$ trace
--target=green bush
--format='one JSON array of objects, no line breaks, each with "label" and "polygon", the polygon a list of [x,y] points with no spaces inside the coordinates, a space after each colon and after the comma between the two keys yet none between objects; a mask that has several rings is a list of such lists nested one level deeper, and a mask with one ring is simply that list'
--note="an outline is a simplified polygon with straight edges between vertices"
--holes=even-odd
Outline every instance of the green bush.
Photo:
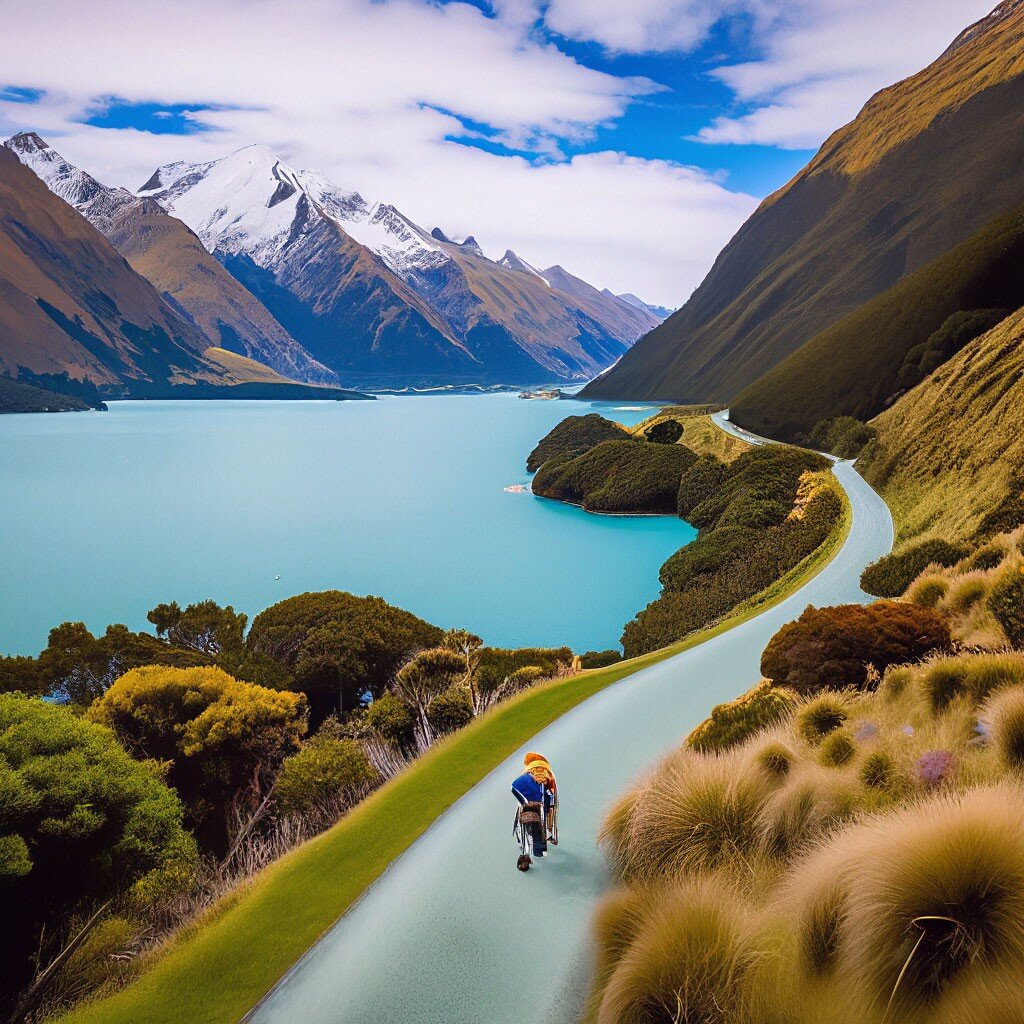
[{"label": "green bush", "polygon": [[867,567],[861,575],[861,586],[867,593],[884,598],[895,598],[903,595],[911,583],[932,563],[949,568],[971,553],[971,548],[965,544],[953,543],[940,539],[930,539],[881,558]]},{"label": "green bush", "polygon": [[796,696],[790,691],[774,687],[765,681],[741,697],[729,703],[716,706],[712,711],[710,717],[693,731],[686,740],[686,746],[701,752],[721,751],[745,741],[751,736],[777,723],[792,713],[796,703]]},{"label": "green bush", "polygon": [[694,508],[713,497],[723,485],[729,472],[726,464],[713,455],[709,454],[701,456],[681,477],[677,500],[677,514],[685,520]]},{"label": "green bush", "polygon": [[146,883],[152,891],[162,887],[156,876],[188,879],[196,854],[195,843],[182,825],[183,808],[177,795],[162,781],[155,766],[132,759],[108,729],[78,717],[66,708],[18,694],[1,694],[0,699],[0,875],[4,896],[3,930],[5,966],[0,983],[0,1000],[5,1000],[30,980],[41,929],[60,929],[79,905],[95,905]]},{"label": "green bush", "polygon": [[660,571],[660,580],[664,590],[685,592],[697,578],[715,573],[727,563],[743,555],[756,546],[762,535],[759,531],[739,526],[730,526],[700,534],[694,541],[680,549],[663,564]]},{"label": "green bush", "polygon": [[518,670],[530,667],[539,669],[543,677],[551,677],[572,664],[573,654],[570,648],[532,648],[508,649],[485,647],[481,649],[475,684],[483,694],[493,693]]},{"label": "green bush", "polygon": [[995,581],[988,598],[988,607],[1013,646],[1024,646],[1024,560],[1006,567]]},{"label": "green bush", "polygon": [[811,446],[820,451],[826,451],[842,459],[854,459],[876,435],[877,431],[861,421],[849,416],[842,416],[819,421],[812,430],[809,438]]},{"label": "green bush", "polygon": [[995,539],[977,549],[968,559],[963,567],[965,572],[976,570],[990,570],[998,567],[1005,558],[1009,550],[1007,545],[1003,540]]},{"label": "green bush", "polygon": [[557,456],[580,454],[607,440],[625,440],[631,436],[622,426],[595,413],[580,416],[570,416],[555,426],[537,445],[528,457],[527,470],[534,473],[548,460]]},{"label": "green bush", "polygon": [[370,704],[365,713],[364,722],[373,732],[402,750],[410,751],[414,740],[414,716],[406,704],[392,693],[386,692]]},{"label": "green bush", "polygon": [[427,709],[427,720],[436,734],[443,735],[453,732],[467,725],[473,719],[473,710],[469,693],[463,688],[455,686],[441,693],[430,702]]},{"label": "green bush", "polygon": [[682,438],[684,431],[683,426],[675,419],[665,419],[653,425],[644,432],[644,437],[650,442],[660,444],[675,444]]},{"label": "green bush", "polygon": [[582,669],[596,669],[605,667],[616,663],[624,659],[620,651],[610,649],[603,651],[593,651],[587,652],[580,656],[580,664]]},{"label": "green bush", "polygon": [[696,455],[684,445],[650,445],[631,439],[604,442],[582,454],[557,456],[546,461],[535,476],[532,487],[535,494],[580,505],[589,511],[611,513],[675,514],[680,480],[683,474],[696,460]]},{"label": "green bush", "polygon": [[287,814],[317,814],[326,819],[332,818],[367,794],[380,779],[359,742],[320,733],[307,740],[297,753],[285,759],[275,782],[275,792],[282,810]]},{"label": "green bush", "polygon": [[823,688],[866,687],[869,665],[883,673],[890,665],[916,661],[933,652],[947,650],[951,643],[949,628],[944,618],[930,610],[913,605],[882,601],[870,605],[845,605],[820,609],[808,607],[797,621],[786,624],[774,635],[762,655],[761,673],[779,685],[790,687],[800,693],[812,693]]}]

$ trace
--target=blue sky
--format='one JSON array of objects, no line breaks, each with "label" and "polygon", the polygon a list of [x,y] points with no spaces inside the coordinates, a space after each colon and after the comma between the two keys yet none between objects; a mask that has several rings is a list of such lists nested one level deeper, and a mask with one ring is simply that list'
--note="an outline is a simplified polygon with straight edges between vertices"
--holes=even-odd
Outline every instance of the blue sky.
[{"label": "blue sky", "polygon": [[121,0],[51,0],[7,8],[0,46],[0,133],[36,129],[67,157],[106,182],[135,188],[165,161],[215,159],[251,143],[269,144],[291,163],[322,170],[340,184],[392,203],[427,228],[437,224],[453,237],[472,233],[494,258],[510,247],[537,266],[558,262],[595,283],[674,307],[686,300],[720,250],[762,198],[796,173],[827,135],[853,117],[873,92],[929,64],[966,25],[987,13],[993,0],[502,0],[175,0],[135,0],[127,17]]}]

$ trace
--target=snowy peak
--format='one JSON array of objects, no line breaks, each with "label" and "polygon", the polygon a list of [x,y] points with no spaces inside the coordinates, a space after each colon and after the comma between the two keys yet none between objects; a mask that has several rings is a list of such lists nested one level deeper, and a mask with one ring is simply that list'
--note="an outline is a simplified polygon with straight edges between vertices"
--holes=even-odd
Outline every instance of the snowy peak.
[{"label": "snowy peak", "polygon": [[458,243],[460,248],[472,252],[481,257],[485,257],[483,251],[474,237],[471,235],[465,238],[463,242]]},{"label": "snowy peak", "polygon": [[123,190],[108,189],[91,176],[70,163],[33,131],[14,135],[3,144],[16,155],[22,163],[35,172],[37,176],[45,182],[52,192],[79,209],[108,194],[123,191],[126,198],[131,194]]}]

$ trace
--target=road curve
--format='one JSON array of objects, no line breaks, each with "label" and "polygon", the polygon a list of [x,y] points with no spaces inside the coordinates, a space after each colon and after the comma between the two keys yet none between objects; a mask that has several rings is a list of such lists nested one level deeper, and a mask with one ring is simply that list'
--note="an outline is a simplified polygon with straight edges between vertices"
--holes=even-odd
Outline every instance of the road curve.
[{"label": "road curve", "polygon": [[[247,1020],[259,1024],[541,1024],[567,1024],[577,1018],[586,991],[590,957],[588,930],[592,908],[608,880],[594,839],[604,812],[633,780],[707,716],[713,705],[733,698],[758,681],[760,653],[775,631],[807,607],[868,600],[857,584],[863,567],[892,548],[892,521],[885,504],[846,461],[834,466],[854,513],[850,536],[833,561],[795,595],[751,620],[699,646],[631,676],[588,700],[544,730],[464,796],[417,841],[276,987]],[[564,803],[560,817],[561,845],[526,875],[515,871],[517,848],[510,833],[515,805],[509,790],[527,748],[543,751],[555,766]]]}]

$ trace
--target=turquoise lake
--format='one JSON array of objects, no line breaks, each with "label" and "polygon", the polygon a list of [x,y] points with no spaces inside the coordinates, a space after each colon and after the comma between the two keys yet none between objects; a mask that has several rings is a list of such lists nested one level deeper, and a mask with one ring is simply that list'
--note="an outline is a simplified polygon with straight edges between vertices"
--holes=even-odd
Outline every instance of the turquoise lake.
[{"label": "turquoise lake", "polygon": [[339,589],[382,597],[444,627],[466,626],[495,646],[568,645],[578,651],[616,647],[624,622],[658,594],[658,567],[696,534],[677,518],[603,517],[504,488],[529,481],[524,462],[534,443],[563,418],[592,410],[632,425],[653,409],[567,401],[524,401],[513,395],[390,397],[373,402],[114,402],[107,413],[0,415],[0,561],[0,654],[36,654],[54,624],[82,619],[95,633],[114,621],[147,631],[146,611],[160,601],[214,599],[251,615],[285,597],[308,590]]}]

